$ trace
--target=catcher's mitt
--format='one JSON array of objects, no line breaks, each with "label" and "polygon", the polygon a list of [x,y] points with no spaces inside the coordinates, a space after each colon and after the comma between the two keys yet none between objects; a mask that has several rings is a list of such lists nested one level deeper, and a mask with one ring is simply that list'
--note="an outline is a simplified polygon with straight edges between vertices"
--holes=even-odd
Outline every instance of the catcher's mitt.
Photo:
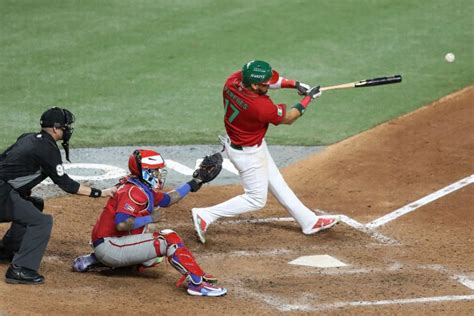
[{"label": "catcher's mitt", "polygon": [[193,178],[199,179],[201,183],[207,183],[213,180],[218,176],[222,169],[222,165],[223,161],[222,155],[219,153],[215,153],[205,157],[197,169],[193,172]]}]

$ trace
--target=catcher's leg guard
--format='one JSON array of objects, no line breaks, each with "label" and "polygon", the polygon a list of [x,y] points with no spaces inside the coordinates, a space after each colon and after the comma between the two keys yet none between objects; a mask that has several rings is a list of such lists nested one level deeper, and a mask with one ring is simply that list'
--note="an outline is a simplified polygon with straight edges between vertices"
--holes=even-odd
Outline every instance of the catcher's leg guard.
[{"label": "catcher's leg guard", "polygon": [[160,247],[160,255],[166,255],[171,265],[182,274],[191,276],[189,281],[195,284],[201,284],[205,273],[197,263],[194,257],[188,249],[184,245],[183,241],[177,233],[171,230],[164,230],[160,232],[159,240],[161,240]]},{"label": "catcher's leg guard", "polygon": [[189,295],[198,296],[209,296],[213,297],[222,296],[227,293],[227,289],[214,286],[206,280],[216,280],[211,276],[206,275],[199,265],[198,265],[190,251],[185,247],[181,239],[177,233],[171,230],[164,230],[160,232],[159,240],[161,240],[160,247],[160,254],[168,257],[169,263],[183,275],[176,284],[179,287],[183,282]]}]

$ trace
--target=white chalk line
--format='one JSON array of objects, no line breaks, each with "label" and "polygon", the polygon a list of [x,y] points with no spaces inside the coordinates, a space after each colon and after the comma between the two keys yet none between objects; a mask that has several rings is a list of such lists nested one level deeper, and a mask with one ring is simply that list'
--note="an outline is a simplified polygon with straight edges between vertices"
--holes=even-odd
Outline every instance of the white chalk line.
[{"label": "white chalk line", "polygon": [[[71,178],[77,181],[98,181],[114,179],[118,179],[126,175],[127,173],[124,169],[117,167],[109,165],[89,163],[69,163],[63,165],[65,170],[78,169],[85,169],[100,170],[100,172],[105,174],[97,175],[88,175],[84,176],[82,175],[78,175],[68,174]],[[49,178],[42,181],[40,185],[49,185],[53,183]]]},{"label": "white chalk line", "polygon": [[[375,231],[370,230],[360,223],[356,221],[345,215],[325,215],[325,217],[333,218],[337,218],[339,221],[343,222],[357,230],[367,234],[381,243],[386,244],[399,244],[399,242],[384,235]],[[274,217],[270,218],[254,219],[232,220],[223,222],[221,223],[230,224],[255,223],[260,223],[283,222],[295,222],[295,219],[291,217],[282,217],[280,218]]]},{"label": "white chalk line", "polygon": [[455,295],[437,296],[399,299],[387,300],[363,301],[342,301],[330,303],[325,303],[314,305],[308,302],[306,297],[293,302],[289,302],[284,299],[273,295],[256,292],[242,286],[236,286],[236,288],[232,291],[237,291],[240,295],[251,297],[262,301],[281,312],[300,311],[308,312],[315,311],[328,310],[349,307],[375,306],[390,305],[401,305],[427,303],[437,303],[457,301],[469,301],[474,300],[474,295]]},{"label": "white chalk line", "polygon": [[243,283],[239,280],[234,280],[235,287],[232,291],[239,294],[244,297],[248,297],[256,299],[262,301],[268,305],[280,311],[303,310],[307,309],[311,310],[312,306],[306,301],[313,301],[317,297],[312,296],[308,299],[308,294],[298,299],[297,299],[295,303],[291,303],[285,302],[285,300],[276,296],[259,292],[257,292],[245,287]]},{"label": "white chalk line", "polygon": [[383,244],[386,244],[395,245],[400,243],[396,240],[386,236],[376,231],[372,230],[368,228],[364,225],[350,218],[345,215],[341,215],[340,217],[342,222],[343,222],[357,230],[366,234]]},{"label": "white chalk line", "polygon": [[460,273],[450,271],[450,270],[443,266],[438,264],[432,264],[430,265],[425,265],[419,266],[422,268],[429,269],[440,272],[445,274],[450,275],[450,278],[460,283],[468,288],[472,290],[474,290],[474,280],[471,279],[467,276],[463,274],[458,274]]},{"label": "white chalk line", "polygon": [[201,255],[198,257],[204,258],[227,257],[246,257],[269,256],[273,257],[282,255],[287,254],[296,253],[300,253],[289,249],[283,248],[275,249],[275,248],[271,250],[267,250],[241,251],[235,251],[223,253],[213,253],[205,255]]},{"label": "white chalk line", "polygon": [[[417,298],[397,299],[391,300],[369,301],[356,301],[338,302],[326,304],[321,304],[313,308],[312,311],[332,309],[338,308],[349,307],[371,306],[390,305],[403,305],[408,304],[431,303],[438,303],[452,301],[469,301],[474,300],[474,295],[449,295],[447,296],[423,297]],[[307,311],[307,309],[304,310]]]},{"label": "white chalk line", "polygon": [[[401,305],[427,303],[437,303],[459,301],[470,301],[474,300],[474,295],[449,295],[425,297],[421,297],[397,299],[389,299],[369,301],[362,301],[358,300],[350,301],[342,301],[330,303],[314,303],[318,296],[307,293],[302,297],[291,301],[283,297],[255,291],[244,286],[240,280],[234,280],[233,283],[237,285],[233,291],[245,296],[259,300],[276,309],[281,312],[296,311],[302,311],[306,312],[326,310],[349,307],[377,306],[398,304]],[[331,275],[334,274],[344,274],[375,273],[394,272],[398,271],[407,266],[397,262],[395,262],[386,268],[374,269],[369,270],[365,269],[351,269],[349,270],[339,269],[328,271],[318,269],[314,270],[319,274]],[[474,282],[464,275],[454,273],[441,265],[434,264],[432,265],[421,265],[415,266],[415,268],[428,269],[436,271],[447,275],[452,279],[457,281],[471,289]],[[311,274],[306,271],[305,274]]]},{"label": "white chalk line", "polygon": [[365,225],[368,229],[373,229],[385,224],[397,218],[415,210],[418,208],[438,199],[446,195],[462,188],[474,182],[474,174],[467,177],[445,187],[439,190],[420,199],[392,212],[377,219]]},{"label": "white chalk line", "polygon": [[452,277],[459,282],[472,290],[474,290],[474,280],[472,280],[466,276],[464,275],[456,275]]},{"label": "white chalk line", "polygon": [[[122,168],[110,165],[91,163],[67,163],[63,165],[65,170],[79,169],[86,170],[97,170],[104,174],[98,175],[76,175],[69,173],[68,174],[71,178],[77,181],[91,181],[116,180],[128,174],[128,170]],[[167,158],[166,162],[167,168],[187,176],[191,176],[195,170],[188,167],[180,163]],[[236,175],[239,173],[228,158],[224,158],[223,164],[222,168]],[[54,183],[48,178],[39,185],[49,185]],[[201,163],[203,159],[197,159],[195,168]]]},{"label": "white chalk line", "polygon": [[[339,218],[339,220],[359,231],[363,232],[375,239],[384,244],[399,244],[399,242],[376,231],[374,229],[414,210],[418,208],[466,186],[474,182],[474,175],[471,175],[439,190],[401,208],[379,218],[367,224],[363,224],[345,215],[331,215]],[[285,218],[272,218],[235,221],[228,221],[228,223],[235,224],[239,224],[244,222],[251,223],[273,222],[278,221],[295,221],[290,217]],[[317,211],[322,214],[328,214],[321,210],[317,209]]]}]

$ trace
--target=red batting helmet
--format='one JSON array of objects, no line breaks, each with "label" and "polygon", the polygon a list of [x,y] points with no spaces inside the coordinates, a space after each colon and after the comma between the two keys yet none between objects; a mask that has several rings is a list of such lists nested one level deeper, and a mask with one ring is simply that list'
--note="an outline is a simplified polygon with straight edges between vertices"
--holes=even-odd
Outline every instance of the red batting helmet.
[{"label": "red batting helmet", "polygon": [[165,163],[163,157],[157,152],[152,150],[136,149],[133,153],[129,158],[128,165],[131,174],[137,176],[140,180],[145,182],[149,184],[154,188],[162,189],[165,181],[167,172],[165,168]]}]

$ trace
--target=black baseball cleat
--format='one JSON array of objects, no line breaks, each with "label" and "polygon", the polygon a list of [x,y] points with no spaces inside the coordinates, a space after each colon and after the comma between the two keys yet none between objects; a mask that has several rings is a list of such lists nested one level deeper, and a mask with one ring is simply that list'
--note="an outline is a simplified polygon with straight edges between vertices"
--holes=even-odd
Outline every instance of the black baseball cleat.
[{"label": "black baseball cleat", "polygon": [[35,271],[24,267],[20,267],[12,264],[8,269],[5,276],[6,278],[6,283],[13,284],[26,284],[31,285],[40,284],[44,283],[44,276],[40,275]]}]

